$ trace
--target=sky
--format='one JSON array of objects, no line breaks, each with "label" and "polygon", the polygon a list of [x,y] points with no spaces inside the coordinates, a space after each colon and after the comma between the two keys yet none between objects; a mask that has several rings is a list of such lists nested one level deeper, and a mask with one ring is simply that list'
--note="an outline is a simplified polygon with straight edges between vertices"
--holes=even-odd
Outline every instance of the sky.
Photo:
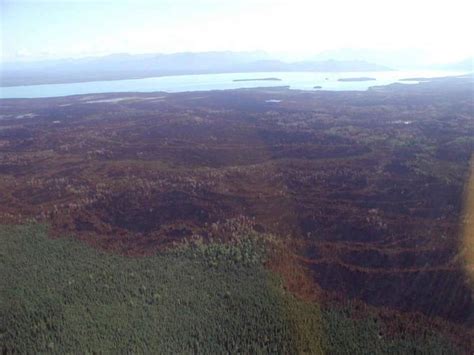
[{"label": "sky", "polygon": [[306,58],[320,52],[342,48],[365,48],[391,50],[404,48],[421,50],[429,54],[433,62],[446,62],[460,60],[472,55],[474,50],[472,42],[474,5],[472,0],[300,0],[105,0],[0,0],[0,60],[4,62],[27,61],[103,55],[115,53],[168,53],[190,51],[263,51],[280,54],[295,58]]}]

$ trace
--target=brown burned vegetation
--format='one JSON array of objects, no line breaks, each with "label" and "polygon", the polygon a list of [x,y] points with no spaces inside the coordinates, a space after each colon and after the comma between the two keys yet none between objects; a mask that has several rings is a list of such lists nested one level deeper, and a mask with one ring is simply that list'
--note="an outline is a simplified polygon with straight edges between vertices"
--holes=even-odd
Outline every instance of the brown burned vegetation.
[{"label": "brown burned vegetation", "polygon": [[56,234],[70,233],[92,245],[132,255],[151,254],[157,250],[196,234],[208,238],[218,234],[220,223],[241,216],[249,219],[256,230],[270,232],[288,245],[288,254],[270,267],[284,275],[292,292],[312,288],[316,296],[327,300],[343,298],[358,299],[370,305],[406,312],[417,312],[467,326],[473,324],[474,305],[459,256],[459,233],[464,187],[473,148],[474,127],[472,81],[454,80],[444,82],[425,83],[408,87],[391,87],[363,92],[302,92],[283,89],[262,89],[172,94],[107,94],[45,99],[2,99],[0,113],[0,224],[18,223],[30,220],[49,223]]}]

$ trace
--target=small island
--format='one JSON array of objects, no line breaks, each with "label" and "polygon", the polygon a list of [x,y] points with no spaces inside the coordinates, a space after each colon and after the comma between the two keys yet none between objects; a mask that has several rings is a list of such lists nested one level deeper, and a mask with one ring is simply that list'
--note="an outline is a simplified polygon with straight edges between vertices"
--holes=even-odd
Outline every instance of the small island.
[{"label": "small island", "polygon": [[322,86],[314,86],[313,89],[322,89]]},{"label": "small island", "polygon": [[375,78],[367,77],[357,77],[355,78],[342,78],[338,79],[338,81],[343,82],[352,82],[369,81],[373,81],[377,80]]},{"label": "small island", "polygon": [[427,82],[431,80],[432,80],[432,79],[420,77],[415,77],[411,78],[405,78],[398,80],[402,82],[405,81],[412,81],[423,82]]},{"label": "small island", "polygon": [[271,77],[267,78],[258,78],[240,79],[234,79],[233,82],[237,82],[254,81],[281,81],[282,79]]}]

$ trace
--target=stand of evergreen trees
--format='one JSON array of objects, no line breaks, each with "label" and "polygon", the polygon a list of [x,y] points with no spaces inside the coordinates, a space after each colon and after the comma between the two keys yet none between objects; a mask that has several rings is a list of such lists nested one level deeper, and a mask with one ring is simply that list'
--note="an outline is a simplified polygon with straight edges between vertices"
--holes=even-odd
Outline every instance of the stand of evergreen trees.
[{"label": "stand of evergreen trees", "polygon": [[380,323],[369,315],[363,319],[353,319],[347,310],[323,309],[316,304],[302,302],[285,292],[278,277],[264,269],[262,262],[266,255],[258,234],[246,236],[231,244],[215,242],[208,244],[200,242],[189,243],[179,248],[150,257],[134,258],[104,253],[91,248],[71,238],[49,239],[46,226],[35,224],[22,226],[0,226],[0,349],[2,353],[77,353],[232,354],[256,354],[261,353],[284,354],[308,353],[321,354],[428,353],[450,354],[463,352],[443,337],[429,332],[422,338],[403,337],[387,338],[380,336]]}]

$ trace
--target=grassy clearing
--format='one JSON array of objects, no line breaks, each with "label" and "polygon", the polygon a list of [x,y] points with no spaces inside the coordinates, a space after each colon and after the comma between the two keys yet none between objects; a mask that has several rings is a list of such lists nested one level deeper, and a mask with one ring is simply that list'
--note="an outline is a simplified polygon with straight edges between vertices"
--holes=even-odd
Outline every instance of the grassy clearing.
[{"label": "grassy clearing", "polygon": [[452,344],[429,332],[423,339],[402,338],[390,339],[380,336],[382,326],[372,317],[353,319],[350,310],[334,310],[322,309],[316,304],[305,303],[284,292],[279,278],[264,269],[262,265],[265,254],[257,234],[242,236],[230,244],[193,242],[171,251],[144,258],[132,258],[102,253],[70,238],[48,239],[46,226],[37,225],[0,227],[0,278],[2,285],[0,292],[0,336],[2,353],[56,353],[75,352],[126,353],[305,353],[357,354],[372,353],[457,353]]}]

